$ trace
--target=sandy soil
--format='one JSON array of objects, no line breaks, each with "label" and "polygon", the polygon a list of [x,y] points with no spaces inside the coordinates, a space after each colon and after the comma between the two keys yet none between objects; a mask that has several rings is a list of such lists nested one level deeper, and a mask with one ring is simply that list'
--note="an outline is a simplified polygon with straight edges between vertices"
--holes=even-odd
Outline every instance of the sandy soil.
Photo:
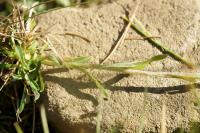
[{"label": "sandy soil", "polygon": [[[167,132],[172,132],[178,127],[182,127],[188,130],[188,124],[192,121],[200,121],[199,110],[195,108],[194,103],[196,99],[195,94],[198,94],[198,90],[192,91],[188,91],[187,82],[174,79],[166,79],[162,78],[137,75],[122,78],[114,73],[102,71],[93,71],[94,75],[103,81],[109,93],[108,100],[104,101],[103,122],[102,127],[104,132],[109,132],[112,127],[118,124],[123,126],[122,132],[126,133],[139,132],[143,127],[146,132],[161,132],[162,111],[163,103],[166,105],[166,114],[165,118],[166,122]],[[91,56],[91,63],[98,63],[108,54],[112,47],[116,42],[123,31],[126,24],[120,17],[127,13],[125,9],[131,14],[134,10],[136,5],[136,0],[120,0],[116,3],[108,4],[85,9],[71,8],[59,10],[43,15],[38,18],[39,24],[43,31],[49,32],[45,36],[49,38],[53,43],[55,48],[61,56]],[[78,78],[83,75],[75,70],[69,71],[61,69],[47,68],[44,73],[47,86],[43,101],[46,105],[49,118],[62,132],[95,132],[95,124],[96,108],[98,104],[97,99],[99,95],[98,89],[95,89],[93,84],[89,82],[86,77],[82,79]],[[161,41],[167,46],[192,62],[198,66],[200,62],[199,58],[200,42],[199,38],[200,34],[199,26],[200,24],[199,7],[200,5],[199,0],[146,0],[140,6],[136,16],[154,36],[161,36]],[[143,60],[155,55],[160,54],[160,51],[153,47],[146,41],[126,40],[124,44],[119,47],[107,63]],[[191,71],[183,65],[169,57],[163,61],[153,63],[146,69],[150,71],[179,71],[186,72]],[[59,35],[68,32],[75,33],[86,37],[92,41],[89,43],[80,38],[67,35]],[[130,29],[127,37],[139,37],[139,35]],[[144,92],[146,88],[147,93]],[[193,70],[194,72],[199,70]]]}]

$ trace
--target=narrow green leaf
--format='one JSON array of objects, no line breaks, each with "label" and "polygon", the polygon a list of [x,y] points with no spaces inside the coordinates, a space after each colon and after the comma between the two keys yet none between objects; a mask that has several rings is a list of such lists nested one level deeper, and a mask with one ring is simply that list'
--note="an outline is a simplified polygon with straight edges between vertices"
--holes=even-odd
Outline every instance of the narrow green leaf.
[{"label": "narrow green leaf", "polygon": [[130,23],[131,23],[132,28],[142,36],[147,38],[148,41],[154,46],[158,49],[164,54],[166,54],[173,58],[174,59],[184,64],[190,68],[194,68],[194,64],[193,64],[179,55],[174,52],[168,48],[163,45],[160,41],[154,38],[148,38],[152,36],[150,32],[146,30],[146,29],[143,25],[139,20],[136,19],[135,18],[133,22],[129,22],[131,21],[127,18],[125,17],[123,17],[124,20]]},{"label": "narrow green leaf", "polygon": [[15,121],[14,126],[17,133],[23,133],[23,131],[17,121],[16,123]]},{"label": "narrow green leaf", "polygon": [[75,66],[80,66],[85,64],[89,62],[90,58],[88,57],[80,56],[82,57],[68,58],[64,58],[64,61],[66,65],[73,68]]},{"label": "narrow green leaf", "polygon": [[30,29],[31,31],[35,28],[37,24],[35,19],[33,17],[30,21]]},{"label": "narrow green leaf", "polygon": [[12,64],[4,63],[0,63],[0,69],[8,69],[12,67]]},{"label": "narrow green leaf", "polygon": [[42,123],[43,131],[45,133],[49,133],[49,129],[47,120],[45,108],[43,104],[40,106],[40,114]]},{"label": "narrow green leaf", "polygon": [[26,103],[26,93],[24,88],[22,96],[20,100],[19,105],[17,109],[16,116],[19,118],[20,113],[21,114],[24,109],[24,107]]},{"label": "narrow green leaf", "polygon": [[29,45],[28,50],[30,50],[30,52],[35,52],[38,46],[38,41],[34,40],[33,42],[32,40],[30,47]]},{"label": "narrow green leaf", "polygon": [[109,65],[102,65],[98,68],[103,69],[107,69],[112,70],[119,71],[127,69],[142,70],[146,68],[150,63],[157,61],[164,60],[162,59],[166,58],[166,55],[158,55],[156,56],[155,56],[145,61],[139,62],[133,62],[121,63],[117,63]]},{"label": "narrow green leaf", "polygon": [[10,51],[10,50],[6,48],[2,48],[1,50],[0,48],[0,53],[5,56],[12,58],[16,57],[14,53],[14,51]]},{"label": "narrow green leaf", "polygon": [[14,45],[14,47],[16,55],[21,63],[24,64],[24,53],[21,47],[17,45]]},{"label": "narrow green leaf", "polygon": [[34,99],[35,101],[39,99],[40,95],[39,91],[40,89],[39,85],[27,74],[25,74],[25,78],[27,82],[28,86],[29,84],[31,88],[33,93],[34,93],[35,98]]},{"label": "narrow green leaf", "polygon": [[89,62],[90,58],[91,57],[86,57],[83,56],[79,57],[73,58],[72,62],[80,64],[84,64]]},{"label": "narrow green leaf", "polygon": [[45,87],[44,82],[43,76],[42,75],[40,71],[38,77],[39,78],[40,90],[40,92],[43,92]]},{"label": "narrow green leaf", "polygon": [[41,59],[43,65],[44,64],[50,66],[60,66],[61,65],[61,61],[59,60],[60,59],[55,56],[51,56],[51,55],[47,57],[43,57],[43,59]]},{"label": "narrow green leaf", "polygon": [[149,63],[162,60],[166,58],[168,56],[163,54],[162,55],[158,55],[153,57],[149,60]]},{"label": "narrow green leaf", "polygon": [[196,82],[200,80],[200,73],[189,73],[173,72],[155,72],[149,71],[137,70],[127,69],[123,71],[122,72],[130,74],[138,74],[142,75],[155,76],[159,77],[172,78],[180,79],[185,80],[191,82]]},{"label": "narrow green leaf", "polygon": [[69,0],[56,0],[57,4],[61,5],[62,6],[67,6],[71,5],[71,1]]},{"label": "narrow green leaf", "polygon": [[18,80],[22,80],[23,79],[22,75],[16,74],[14,74],[12,75],[13,79]]},{"label": "narrow green leaf", "polygon": [[78,69],[80,70],[86,74],[86,76],[87,74],[89,78],[94,82],[96,86],[100,91],[100,92],[103,97],[107,97],[108,95],[106,90],[102,84],[101,85],[100,80],[99,82],[97,78],[96,78],[86,70],[81,68]]}]

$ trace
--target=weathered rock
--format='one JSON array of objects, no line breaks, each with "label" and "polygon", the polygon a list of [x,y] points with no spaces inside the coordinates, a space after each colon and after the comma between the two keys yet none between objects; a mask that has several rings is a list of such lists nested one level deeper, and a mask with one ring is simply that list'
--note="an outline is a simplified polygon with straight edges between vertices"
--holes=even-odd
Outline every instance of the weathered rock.
[{"label": "weathered rock", "polygon": [[[108,100],[104,101],[103,112],[103,117],[102,128],[104,132],[108,132],[112,127],[118,124],[123,126],[122,132],[137,132],[142,128],[148,132],[160,132],[162,116],[162,104],[166,103],[166,122],[167,132],[172,132],[178,127],[183,127],[187,129],[190,121],[200,121],[199,110],[195,109],[193,102],[196,100],[194,92],[188,91],[185,85],[188,83],[175,79],[167,79],[137,75],[121,79],[123,80],[115,81],[119,76],[111,72],[93,71],[96,76],[104,82],[109,94]],[[131,15],[136,5],[136,1],[130,0],[119,0],[119,2],[105,5],[100,7],[95,7],[84,9],[77,9],[71,8],[55,11],[39,17],[39,25],[50,33],[46,35],[53,43],[55,48],[61,56],[92,56],[92,63],[99,63],[109,52],[111,48],[116,42],[123,30],[126,24],[120,17],[126,14],[124,8],[128,10]],[[68,72],[62,69],[51,69],[45,70],[46,90],[46,97],[43,99],[47,109],[48,117],[62,132],[88,132],[95,132],[95,125],[96,107],[98,103],[97,99],[99,95],[98,89],[94,89],[94,85],[87,80],[79,78],[82,74],[74,70]],[[199,8],[200,4],[198,0],[146,0],[139,6],[139,10],[136,16],[154,36],[162,36],[161,40],[168,47],[172,49],[184,57],[199,65],[200,61],[199,55],[200,45],[199,37],[200,33],[199,27],[200,23]],[[159,50],[153,47],[146,41],[126,40],[124,44],[120,46],[108,62],[120,62],[146,59],[154,55],[160,54]],[[163,61],[152,63],[148,70],[155,71],[189,71],[186,67],[170,58],[168,58]],[[67,32],[79,34],[84,36],[91,40],[91,43],[88,43],[82,39],[66,35],[58,35]],[[138,37],[137,33],[130,29],[128,37]],[[145,87],[148,92],[144,93]]]}]

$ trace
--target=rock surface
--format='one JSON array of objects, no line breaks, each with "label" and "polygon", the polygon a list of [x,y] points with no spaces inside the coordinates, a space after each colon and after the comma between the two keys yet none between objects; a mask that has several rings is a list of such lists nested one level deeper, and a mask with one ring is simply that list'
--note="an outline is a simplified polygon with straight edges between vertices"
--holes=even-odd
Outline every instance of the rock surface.
[{"label": "rock surface", "polygon": [[[118,124],[122,126],[122,132],[127,133],[138,132],[142,129],[147,132],[161,132],[162,118],[162,107],[166,104],[166,114],[165,116],[167,132],[172,132],[178,127],[183,127],[187,130],[189,122],[200,120],[199,110],[196,109],[193,102],[196,100],[195,94],[199,92],[187,91],[187,83],[176,79],[166,79],[162,78],[137,75],[126,77],[122,79],[114,73],[102,71],[93,71],[93,74],[103,81],[109,93],[108,100],[104,101],[102,126],[103,132],[109,132],[112,128]],[[44,31],[49,33],[45,35],[53,42],[54,47],[61,56],[91,56],[92,63],[99,63],[109,52],[112,47],[116,42],[123,31],[126,24],[120,17],[127,13],[125,8],[131,15],[135,8],[137,1],[131,0],[119,0],[118,3],[107,4],[90,8],[82,9],[69,8],[56,11],[38,17],[39,25]],[[83,74],[74,70],[68,71],[61,69],[47,68],[44,73],[47,87],[44,102],[47,109],[48,118],[56,125],[61,132],[73,132],[82,133],[95,132],[96,114],[99,92],[87,78],[80,78]],[[168,47],[175,51],[185,58],[190,60],[198,66],[200,62],[199,50],[200,52],[200,28],[200,10],[199,8],[200,4],[199,0],[146,0],[140,5],[136,16],[154,36],[161,36],[161,40]],[[126,40],[115,52],[111,58],[107,63],[139,60],[143,60],[161,53],[146,41],[132,40]],[[152,71],[191,71],[181,64],[170,57],[160,62],[153,63],[146,69]],[[67,35],[61,35],[67,32],[79,34],[92,41],[89,43],[80,38]],[[130,37],[141,37],[136,33],[131,28],[127,36]],[[144,92],[146,88],[147,93]]]}]

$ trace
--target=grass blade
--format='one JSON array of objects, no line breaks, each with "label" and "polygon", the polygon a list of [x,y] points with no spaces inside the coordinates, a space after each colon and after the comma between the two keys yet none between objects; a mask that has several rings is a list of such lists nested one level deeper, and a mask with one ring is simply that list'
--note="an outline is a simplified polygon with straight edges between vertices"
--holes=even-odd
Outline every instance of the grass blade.
[{"label": "grass blade", "polygon": [[42,122],[43,130],[44,133],[49,133],[49,131],[47,119],[44,105],[41,105],[40,108],[40,113]]},{"label": "grass blade", "polygon": [[[140,21],[135,18],[133,22],[131,22],[131,24],[132,28],[138,32],[138,33],[144,37],[146,37],[149,42],[154,46],[160,50],[161,52],[170,56],[174,59],[184,64],[190,68],[194,68],[194,65],[190,62],[186,60],[179,55],[175,53],[169,49],[164,46],[163,45],[161,42],[154,38],[150,38],[148,37],[152,36],[150,32],[147,31]],[[130,22],[130,21],[127,17],[123,17],[123,18],[126,22]]]},{"label": "grass blade", "polygon": [[81,56],[82,57],[68,58],[64,58],[64,63],[65,61],[64,66],[65,64],[68,68],[72,68],[82,66],[89,62],[90,58],[89,57]]},{"label": "grass blade", "polygon": [[32,79],[31,80],[31,76],[30,78],[28,74],[26,74],[25,77],[27,83],[31,88],[31,89],[34,94],[35,98],[34,99],[35,101],[39,99],[40,95],[40,93],[38,92],[40,89],[39,85],[36,83],[37,82]]},{"label": "grass blade", "polygon": [[153,62],[162,60],[166,58],[166,55],[159,55],[155,56],[151,58],[144,61],[138,62],[126,62],[122,63],[108,64],[102,64],[92,65],[78,66],[81,67],[92,69],[101,69],[105,70],[118,71],[123,71],[129,69],[138,70],[142,70],[146,68],[147,66]]},{"label": "grass blade", "polygon": [[152,72],[148,71],[136,70],[135,70],[128,69],[123,71],[124,73],[133,74],[137,74],[151,76],[163,77],[168,78],[173,78],[180,79],[191,82],[199,81],[200,79],[200,73],[183,73],[179,72],[181,73],[173,72]]},{"label": "grass blade", "polygon": [[19,115],[21,114],[24,109],[26,102],[26,95],[25,90],[24,88],[22,95],[19,105],[17,109],[16,115],[19,120]]},{"label": "grass blade", "polygon": [[23,131],[17,121],[16,123],[15,121],[14,126],[15,128],[17,133],[23,133]]},{"label": "grass blade", "polygon": [[79,68],[79,70],[86,74],[95,84],[98,89],[99,89],[101,94],[103,97],[107,97],[108,95],[106,90],[103,86],[98,80],[97,78],[96,78],[87,71],[87,70]]},{"label": "grass blade", "polygon": [[40,92],[43,92],[45,88],[44,80],[42,75],[40,71],[38,77],[39,78],[40,90]]},{"label": "grass blade", "polygon": [[104,102],[103,95],[100,95],[98,98],[99,106],[98,104],[97,109],[96,124],[96,133],[101,133],[101,124],[102,126],[101,122],[102,124],[103,112],[103,106]]},{"label": "grass blade", "polygon": [[13,64],[4,63],[0,63],[0,69],[9,69],[12,65]]},{"label": "grass blade", "polygon": [[17,45],[14,44],[14,47],[16,55],[21,63],[24,64],[24,53],[21,47]]}]

